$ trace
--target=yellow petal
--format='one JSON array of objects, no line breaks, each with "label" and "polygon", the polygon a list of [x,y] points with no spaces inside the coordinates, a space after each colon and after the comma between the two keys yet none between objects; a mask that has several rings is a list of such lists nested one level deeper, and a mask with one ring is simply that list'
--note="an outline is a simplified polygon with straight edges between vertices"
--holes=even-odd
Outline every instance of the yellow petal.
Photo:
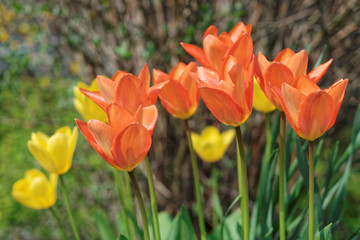
[{"label": "yellow petal", "polygon": [[54,162],[52,156],[47,150],[48,149],[44,148],[36,142],[31,140],[32,141],[28,141],[28,148],[32,154],[39,163],[46,171],[51,172],[57,172],[57,167]]},{"label": "yellow petal", "polygon": [[253,105],[254,109],[261,112],[268,113],[274,111],[276,108],[267,98],[263,91],[261,89],[256,79],[254,79],[254,88]]},{"label": "yellow petal", "polygon": [[222,142],[222,143],[225,148],[225,152],[226,150],[229,146],[233,140],[236,134],[236,133],[234,129],[230,129],[225,131],[221,134]]},{"label": "yellow petal", "polygon": [[48,142],[48,150],[51,155],[55,165],[56,165],[57,171],[53,173],[55,173],[62,174],[68,171],[67,167],[72,163],[68,164],[69,160],[71,163],[72,159],[71,159],[66,158],[69,154],[70,138],[66,135],[63,133],[57,133],[50,137],[50,138]]}]

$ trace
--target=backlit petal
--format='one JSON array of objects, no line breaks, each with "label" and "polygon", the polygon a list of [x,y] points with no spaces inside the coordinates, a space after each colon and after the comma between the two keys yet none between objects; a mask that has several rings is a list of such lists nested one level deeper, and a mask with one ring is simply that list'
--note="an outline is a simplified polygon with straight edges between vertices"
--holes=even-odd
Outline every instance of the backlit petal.
[{"label": "backlit petal", "polygon": [[147,107],[144,107],[143,110],[143,114],[142,125],[149,131],[150,135],[152,135],[155,127],[158,115],[158,111],[155,105],[151,105]]},{"label": "backlit petal", "polygon": [[333,60],[334,59],[330,59],[330,60],[323,64],[321,64],[316,68],[312,70],[312,71],[308,73],[309,78],[315,83],[318,83],[319,81],[323,76],[324,75],[331,64]]},{"label": "backlit petal", "polygon": [[87,90],[81,89],[80,90],[84,95],[88,97],[96,103],[99,107],[105,111],[108,104],[105,100],[103,96],[102,96],[100,92],[92,92]]},{"label": "backlit petal", "polygon": [[286,64],[292,71],[293,73],[294,78],[296,78],[303,75],[306,75],[307,70],[308,60],[307,54],[305,50],[303,50],[293,55]]},{"label": "backlit petal", "polygon": [[203,46],[205,54],[209,60],[210,60],[213,65],[214,69],[217,71],[219,71],[223,57],[228,49],[227,45],[226,45],[217,38],[210,34],[204,38]]},{"label": "backlit petal", "polygon": [[251,61],[253,54],[253,42],[249,34],[244,33],[233,45],[229,50],[226,55],[232,55],[242,67],[247,65]]},{"label": "backlit petal", "polygon": [[239,39],[244,32],[245,32],[250,35],[251,33],[252,24],[249,24],[245,26],[244,23],[240,22],[241,23],[236,24],[229,33],[230,36],[232,41],[235,42]]},{"label": "backlit petal", "polygon": [[124,130],[126,128],[131,124],[137,122],[137,121],[133,115],[129,113],[126,109],[117,104],[110,104],[107,108],[107,114],[109,122],[109,125],[120,132]]},{"label": "backlit petal", "polygon": [[[116,83],[117,82],[113,81],[112,80],[102,76],[97,76],[97,83],[102,96],[105,100],[108,103],[112,103],[114,98],[114,91]],[[101,107],[100,104],[99,106]]]},{"label": "backlit petal", "polygon": [[291,58],[291,57],[295,55],[295,52],[292,50],[288,48],[287,48],[283,50],[275,57],[274,61],[280,62],[284,64],[287,64],[288,62]]},{"label": "backlit petal", "polygon": [[182,41],[181,45],[187,53],[191,55],[195,60],[199,62],[200,65],[205,66],[203,67],[213,68],[212,64],[210,63],[205,54],[203,49],[200,48],[192,44],[183,43]]}]

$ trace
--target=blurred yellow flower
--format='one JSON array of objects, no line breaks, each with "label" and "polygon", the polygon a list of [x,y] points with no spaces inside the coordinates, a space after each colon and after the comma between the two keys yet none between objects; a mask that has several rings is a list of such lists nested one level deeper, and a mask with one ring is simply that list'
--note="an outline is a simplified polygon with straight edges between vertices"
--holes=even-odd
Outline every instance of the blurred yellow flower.
[{"label": "blurred yellow flower", "polygon": [[92,119],[96,119],[106,123],[107,121],[107,116],[105,112],[96,104],[89,98],[84,95],[84,94],[80,92],[79,88],[91,91],[99,91],[98,85],[97,84],[96,80],[97,79],[93,80],[90,86],[82,82],[79,82],[77,86],[74,87],[74,96],[75,94],[74,103],[75,109],[79,112],[86,121],[88,121]]},{"label": "blurred yellow flower", "polygon": [[22,34],[26,34],[29,30],[30,29],[29,24],[28,24],[24,22],[20,24],[18,28],[18,31]]},{"label": "blurred yellow flower", "polygon": [[5,28],[4,27],[0,27],[0,42],[5,43],[3,42],[7,42],[9,38],[9,34]]},{"label": "blurred yellow flower", "polygon": [[75,60],[71,62],[69,68],[70,72],[74,75],[78,75],[80,73],[81,67],[80,63],[76,60]]},{"label": "blurred yellow flower", "polygon": [[78,136],[78,130],[75,126],[72,132],[68,125],[57,130],[53,136],[49,137],[42,132],[32,133],[30,142],[28,140],[28,148],[32,154],[45,170],[51,173],[63,174],[67,172],[70,168],[72,163],[73,154],[75,149]]},{"label": "blurred yellow flower", "polygon": [[276,108],[267,98],[266,96],[260,87],[255,77],[254,78],[254,87],[253,104],[253,108],[261,112],[268,113],[274,111]]},{"label": "blurred yellow flower", "polygon": [[227,130],[220,134],[219,130],[213,126],[209,126],[202,130],[201,135],[192,132],[191,135],[193,146],[195,151],[203,161],[210,162],[215,162],[221,159],[229,146],[233,140],[235,136],[235,130],[233,129]]},{"label": "blurred yellow flower", "polygon": [[36,169],[26,170],[24,177],[13,184],[12,191],[12,195],[14,199],[23,205],[30,208],[37,209],[45,209],[49,208],[55,204],[57,196],[56,194],[57,184],[58,175],[54,173],[50,174],[50,180],[40,171]]}]

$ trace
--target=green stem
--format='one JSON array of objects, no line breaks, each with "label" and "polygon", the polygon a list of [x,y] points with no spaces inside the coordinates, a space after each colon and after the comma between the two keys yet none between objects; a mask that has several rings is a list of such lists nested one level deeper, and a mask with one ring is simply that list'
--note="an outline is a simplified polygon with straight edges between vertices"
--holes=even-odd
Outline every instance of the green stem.
[{"label": "green stem", "polygon": [[249,204],[248,191],[247,170],[245,158],[245,154],[243,142],[242,138],[242,134],[240,126],[236,126],[238,127],[235,127],[237,140],[237,153],[238,151],[237,158],[237,163],[238,179],[239,191],[241,195],[241,209],[243,237],[242,239],[247,240],[249,239]]},{"label": "green stem", "polygon": [[147,174],[148,183],[150,192],[151,203],[151,207],[152,211],[154,225],[155,237],[156,240],[161,240],[160,233],[159,223],[158,218],[158,212],[156,196],[155,188],[153,178],[151,169],[148,157],[146,156],[144,161],[145,161],[146,170]]},{"label": "green stem", "polygon": [[54,207],[50,207],[49,209],[53,215],[56,220],[57,223],[60,229],[61,233],[63,237],[63,239],[67,240],[68,239],[66,233],[60,220],[56,211]]},{"label": "green stem", "polygon": [[121,180],[119,175],[119,171],[117,169],[113,168],[113,172],[114,178],[116,183],[120,201],[121,206],[124,214],[122,214],[123,219],[121,220],[123,221],[125,225],[125,229],[127,230],[129,238],[130,239],[134,240],[136,238],[131,230],[131,224],[129,221],[129,220],[126,203],[125,200],[125,195],[124,190],[125,186],[123,182]]},{"label": "green stem", "polygon": [[68,194],[67,192],[65,183],[63,179],[63,175],[60,175],[59,178],[60,178],[60,182],[62,187],[62,190],[65,201],[66,206],[70,220],[72,227],[76,240],[80,240],[80,236],[74,219],[70,205],[69,198],[68,199]]},{"label": "green stem", "polygon": [[314,238],[314,145],[313,141],[309,141],[309,240],[313,240]]},{"label": "green stem", "polygon": [[144,239],[146,240],[150,240],[149,232],[148,227],[148,222],[145,208],[143,200],[135,175],[133,171],[129,172],[128,172],[134,188],[135,194],[137,198],[139,206],[143,224],[144,232]]},{"label": "green stem", "polygon": [[202,205],[200,189],[200,184],[198,168],[196,156],[193,147],[189,125],[187,119],[184,120],[185,125],[188,144],[191,156],[192,164],[194,179],[195,187],[196,197],[198,212],[198,217],[200,229],[200,232],[201,240],[206,240],[205,224],[204,219],[203,209]]},{"label": "green stem", "polygon": [[213,219],[213,228],[214,230],[218,223],[218,216],[215,210],[215,196],[219,195],[218,194],[218,170],[215,164],[216,163],[212,163],[212,169],[211,178],[212,182],[211,183],[213,195],[212,194],[213,198],[212,202],[213,204],[213,211],[212,215]]},{"label": "green stem", "polygon": [[271,116],[268,112],[265,116],[265,120],[266,142],[265,151],[266,157],[266,161],[269,161],[271,153],[272,138],[271,135]]},{"label": "green stem", "polygon": [[285,198],[286,194],[285,185],[285,141],[286,121],[286,117],[283,111],[280,114],[280,124],[279,145],[279,214],[280,236],[280,240],[286,240],[285,221]]}]

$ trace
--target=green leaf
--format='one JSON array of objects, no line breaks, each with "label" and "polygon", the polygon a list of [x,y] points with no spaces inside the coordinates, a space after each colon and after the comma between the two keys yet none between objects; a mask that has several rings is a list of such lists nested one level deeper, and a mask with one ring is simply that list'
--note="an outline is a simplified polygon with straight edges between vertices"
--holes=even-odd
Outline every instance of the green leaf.
[{"label": "green leaf", "polygon": [[331,223],[328,225],[319,232],[318,231],[315,235],[315,240],[332,240],[332,236],[331,231],[332,223]]},{"label": "green leaf", "polygon": [[320,65],[322,61],[327,49],[327,45],[324,45],[323,49],[316,62],[314,66],[314,69]]},{"label": "green leaf", "polygon": [[104,240],[112,239],[116,239],[114,232],[108,219],[105,214],[99,211],[96,211],[94,215],[95,215],[95,224],[99,233],[101,239]]},{"label": "green leaf", "polygon": [[118,239],[119,240],[128,240],[128,238],[126,236],[122,235],[120,235]]},{"label": "green leaf", "polygon": [[330,160],[328,163],[328,167],[326,175],[325,183],[325,187],[324,198],[327,194],[328,190],[331,179],[334,173],[334,167],[337,157],[338,159],[339,141],[337,141],[333,149]]},{"label": "green leaf", "polygon": [[172,224],[173,220],[170,215],[166,212],[160,212],[158,215],[160,229],[160,233],[161,239],[166,239],[166,236],[168,236],[171,229]]},{"label": "green leaf", "polygon": [[184,207],[181,207],[181,210],[177,215],[173,221],[171,225],[171,229],[168,235],[167,240],[183,240],[181,239],[195,240],[197,239],[188,213]]},{"label": "green leaf", "polygon": [[216,227],[211,234],[210,237],[211,240],[217,240],[224,239],[222,240],[231,239],[240,239],[240,235],[241,235],[239,230],[240,226],[241,213],[240,209],[237,209],[237,210],[225,218],[221,223],[221,224]]}]

